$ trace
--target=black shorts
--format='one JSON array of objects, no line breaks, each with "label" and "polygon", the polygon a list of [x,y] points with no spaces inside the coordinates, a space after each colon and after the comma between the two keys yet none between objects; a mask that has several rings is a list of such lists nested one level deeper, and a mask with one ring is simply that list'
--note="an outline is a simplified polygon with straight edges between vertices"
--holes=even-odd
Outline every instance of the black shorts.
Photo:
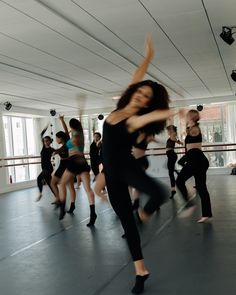
[{"label": "black shorts", "polygon": [[87,162],[84,156],[80,155],[74,155],[70,157],[69,158],[67,164],[67,170],[76,175],[78,175],[84,172],[90,172],[90,167]]},{"label": "black shorts", "polygon": [[57,178],[61,178],[64,172],[67,168],[68,160],[61,160],[59,166],[54,174],[54,176],[59,177]]}]

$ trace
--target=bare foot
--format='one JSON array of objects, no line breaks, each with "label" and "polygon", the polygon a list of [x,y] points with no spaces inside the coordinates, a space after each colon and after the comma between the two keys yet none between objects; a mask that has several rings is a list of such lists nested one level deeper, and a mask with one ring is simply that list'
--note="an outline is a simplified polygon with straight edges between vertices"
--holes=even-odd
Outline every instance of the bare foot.
[{"label": "bare foot", "polygon": [[198,223],[206,223],[209,219],[209,217],[204,217],[200,218],[197,222]]}]

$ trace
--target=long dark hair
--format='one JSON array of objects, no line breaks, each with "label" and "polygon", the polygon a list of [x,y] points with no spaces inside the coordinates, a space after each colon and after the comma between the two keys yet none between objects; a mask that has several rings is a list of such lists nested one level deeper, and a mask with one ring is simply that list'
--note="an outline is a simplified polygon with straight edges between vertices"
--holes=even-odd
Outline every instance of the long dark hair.
[{"label": "long dark hair", "polygon": [[81,123],[78,119],[74,118],[72,118],[71,120],[70,118],[69,125],[70,127],[79,132],[83,132],[82,124]]},{"label": "long dark hair", "polygon": [[[152,88],[153,94],[152,99],[151,97],[150,102],[147,107],[141,109],[137,114],[138,115],[143,115],[151,112],[156,110],[160,110],[169,109],[169,103],[170,101],[168,93],[165,87],[158,83],[150,80],[145,80],[138,83],[130,85],[122,95],[119,101],[118,101],[116,110],[122,109],[126,107],[129,103],[133,94],[141,87],[144,86],[148,86]],[[151,135],[158,134],[162,131],[163,131],[166,125],[166,120],[162,120],[164,121],[160,121],[153,123],[151,123],[145,126],[141,129],[141,131],[148,135]]]}]

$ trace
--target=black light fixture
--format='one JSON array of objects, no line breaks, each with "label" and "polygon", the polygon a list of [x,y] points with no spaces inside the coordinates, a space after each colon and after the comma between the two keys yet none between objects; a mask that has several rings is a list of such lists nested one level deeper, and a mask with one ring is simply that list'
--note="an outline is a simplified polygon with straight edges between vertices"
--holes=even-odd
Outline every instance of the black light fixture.
[{"label": "black light fixture", "polygon": [[98,117],[99,120],[103,120],[104,119],[104,115],[103,114],[99,114]]},{"label": "black light fixture", "polygon": [[4,103],[5,108],[8,112],[12,107],[12,104],[8,101]]},{"label": "black light fixture", "polygon": [[51,116],[55,116],[56,114],[56,110],[54,109],[50,109],[50,112]]},{"label": "black light fixture", "polygon": [[236,70],[233,70],[231,74],[231,76],[232,80],[236,82]]},{"label": "black light fixture", "polygon": [[203,105],[197,105],[197,109],[200,113],[203,109]]},{"label": "black light fixture", "polygon": [[233,37],[232,36],[235,32],[236,34],[236,31],[232,33],[232,29],[236,28],[236,27],[229,27],[223,26],[222,29],[222,34],[221,32],[220,37],[229,45],[230,45],[235,41]]}]

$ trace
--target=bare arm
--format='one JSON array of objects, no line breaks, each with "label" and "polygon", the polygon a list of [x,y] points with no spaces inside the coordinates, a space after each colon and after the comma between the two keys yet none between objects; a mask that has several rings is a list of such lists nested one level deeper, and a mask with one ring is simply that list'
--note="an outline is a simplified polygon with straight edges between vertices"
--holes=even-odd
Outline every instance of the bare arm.
[{"label": "bare arm", "polygon": [[49,123],[42,131],[40,135],[41,135],[41,140],[44,145],[43,138],[43,137],[49,125]]},{"label": "bare arm", "polygon": [[146,38],[145,45],[146,51],[145,53],[145,57],[142,63],[133,74],[133,77],[129,85],[131,85],[139,82],[142,81],[143,78],[153,57],[154,53],[153,45],[153,41],[150,35]]},{"label": "bare arm", "polygon": [[64,130],[67,136],[69,137],[69,133],[68,128],[64,120],[64,115],[60,115],[59,118],[62,124]]},{"label": "bare arm", "polygon": [[172,110],[168,109],[164,110],[157,110],[144,115],[138,116],[133,116],[131,117],[127,120],[128,130],[131,133],[151,123],[157,122],[159,121],[163,121],[167,119],[171,116],[173,116],[177,113]]}]

